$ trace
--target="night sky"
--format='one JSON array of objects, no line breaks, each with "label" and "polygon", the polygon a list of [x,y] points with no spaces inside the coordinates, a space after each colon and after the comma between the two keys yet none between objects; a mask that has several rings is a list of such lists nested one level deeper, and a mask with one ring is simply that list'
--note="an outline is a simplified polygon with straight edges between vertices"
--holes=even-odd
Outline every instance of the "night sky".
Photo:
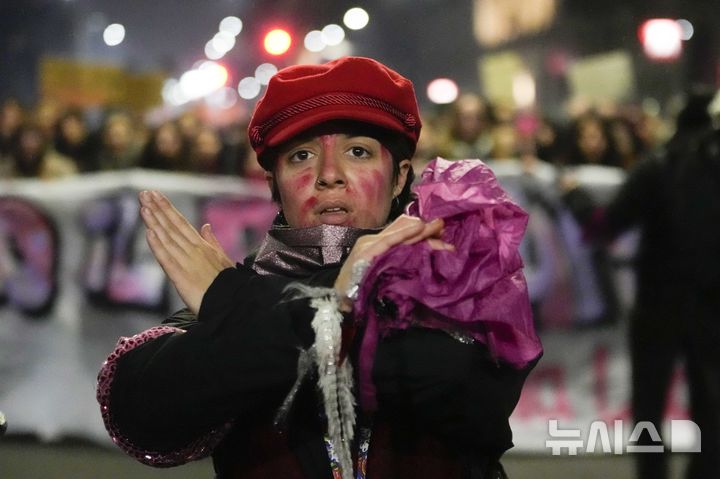
[{"label": "night sky", "polygon": [[[349,7],[362,6],[371,16],[368,28],[347,34],[354,47],[353,54],[374,57],[406,75],[422,88],[432,79],[441,76],[453,77],[464,90],[479,90],[477,60],[486,52],[477,43],[472,32],[473,0],[375,0],[360,2],[341,0],[14,0],[0,0],[0,97],[16,96],[28,104],[36,101],[37,63],[44,54],[100,63],[120,65],[131,71],[162,70],[172,76],[178,76],[204,57],[204,45],[217,31],[219,21],[227,15],[237,15],[245,23],[235,48],[222,59],[234,80],[253,73],[255,66],[270,59],[262,54],[260,38],[270,25],[279,24],[290,28],[299,47],[306,32],[329,23],[341,24],[343,14]],[[643,18],[666,15],[716,25],[720,11],[715,0],[659,0],[655,2],[599,0],[558,0],[558,17],[549,31],[508,43],[494,50],[514,49],[542,67],[544,57],[559,49],[574,57],[619,48],[628,48],[634,55],[640,50],[635,28]],[[717,54],[717,33],[712,28],[698,31],[699,39],[705,33],[706,38],[689,46],[688,61],[679,67],[698,76],[715,76],[709,57]],[[116,47],[107,47],[101,39],[104,26],[116,22],[124,24],[127,32],[124,43]],[[650,77],[668,75],[662,68],[640,65]],[[564,91],[540,81],[539,86],[550,95],[556,91],[558,99]],[[288,55],[285,61],[274,59],[276,66],[283,67],[296,57]],[[545,101],[556,101],[552,96]]]}]

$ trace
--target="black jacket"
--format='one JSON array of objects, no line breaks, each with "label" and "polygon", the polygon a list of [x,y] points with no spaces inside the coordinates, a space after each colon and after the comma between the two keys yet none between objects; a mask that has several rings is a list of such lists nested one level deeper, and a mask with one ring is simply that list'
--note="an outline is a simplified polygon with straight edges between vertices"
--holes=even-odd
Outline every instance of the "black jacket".
[{"label": "black jacket", "polygon": [[611,202],[603,208],[598,208],[583,189],[574,190],[565,196],[566,203],[585,228],[588,238],[606,243],[632,227],[640,227],[641,236],[636,258],[637,290],[636,304],[641,309],[661,313],[698,300],[719,305],[717,292],[720,288],[720,132],[710,132],[704,134],[675,137],[667,146],[664,153],[644,160],[632,170]]},{"label": "black jacket", "polygon": [[[286,424],[273,425],[273,417],[295,381],[299,352],[314,342],[310,324],[314,311],[305,300],[284,300],[283,289],[291,280],[273,275],[262,276],[243,265],[222,271],[206,292],[197,319],[187,312],[180,312],[165,321],[186,331],[163,335],[131,350],[119,358],[113,378],[109,403],[113,424],[135,447],[168,454],[187,448],[215,431],[230,430],[212,452],[218,477],[271,477],[274,460],[287,477],[332,478],[323,440],[324,424],[314,378],[304,383]],[[458,474],[445,477],[484,477],[485,471],[513,444],[508,419],[517,402],[523,382],[532,366],[520,371],[493,361],[481,344],[463,344],[442,331],[416,328],[394,334],[379,343],[373,376],[378,392],[379,409],[372,428],[380,432],[370,440],[369,477],[388,478],[400,470],[392,464],[394,457],[434,457],[435,464],[416,477],[432,477],[433,468],[451,463]],[[315,285],[331,286],[339,268],[324,268],[303,282]],[[472,468],[483,470],[470,475]]]}]

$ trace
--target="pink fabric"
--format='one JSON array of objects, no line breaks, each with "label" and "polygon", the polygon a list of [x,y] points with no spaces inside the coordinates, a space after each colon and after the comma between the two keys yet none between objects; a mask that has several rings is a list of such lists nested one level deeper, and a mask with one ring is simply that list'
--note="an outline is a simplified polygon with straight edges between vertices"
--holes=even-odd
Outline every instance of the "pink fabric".
[{"label": "pink fabric", "polygon": [[[366,323],[359,363],[361,405],[369,411],[376,408],[374,387],[370,378],[378,339],[393,331],[418,326],[463,333],[486,345],[495,359],[521,369],[541,354],[542,347],[534,328],[526,282],[522,270],[523,263],[518,250],[528,219],[527,213],[511,200],[500,186],[490,168],[479,160],[448,161],[438,157],[427,166],[414,190],[418,198],[408,206],[407,213],[427,221],[440,217],[445,221],[443,240],[454,245],[456,251],[432,250],[426,242],[397,246],[375,259],[367,272],[354,307],[355,317]],[[380,315],[376,314],[375,301],[389,299],[397,308],[397,315]]]},{"label": "pink fabric", "polygon": [[142,463],[156,467],[167,467],[179,465],[208,456],[225,435],[230,426],[229,424],[217,430],[212,430],[206,435],[179,450],[162,453],[137,447],[131,440],[123,436],[113,420],[111,398],[110,394],[114,375],[118,360],[129,351],[151,340],[164,335],[174,333],[184,333],[185,331],[176,327],[164,326],[157,326],[131,337],[120,337],[115,349],[104,363],[98,375],[97,398],[101,408],[101,413],[105,426],[113,441],[126,453]]}]

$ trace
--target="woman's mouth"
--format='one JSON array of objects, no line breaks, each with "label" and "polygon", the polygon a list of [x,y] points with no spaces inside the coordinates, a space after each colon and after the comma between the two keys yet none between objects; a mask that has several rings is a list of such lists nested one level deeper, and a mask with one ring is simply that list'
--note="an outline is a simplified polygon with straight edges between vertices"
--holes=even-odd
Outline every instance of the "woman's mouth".
[{"label": "woman's mouth", "polygon": [[342,207],[330,207],[332,208],[327,208],[321,211],[321,214],[345,213],[347,213],[346,209]]},{"label": "woman's mouth", "polygon": [[350,217],[349,213],[350,213],[349,209],[344,205],[332,204],[328,204],[324,205],[321,205],[317,210],[321,223],[326,224],[338,225],[345,224],[349,221]]}]

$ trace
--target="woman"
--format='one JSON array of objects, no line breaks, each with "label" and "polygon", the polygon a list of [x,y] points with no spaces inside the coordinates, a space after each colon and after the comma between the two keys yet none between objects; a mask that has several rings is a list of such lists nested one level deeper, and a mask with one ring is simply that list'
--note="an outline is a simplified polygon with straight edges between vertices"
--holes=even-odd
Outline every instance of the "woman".
[{"label": "woman", "polygon": [[[142,192],[140,198],[149,246],[188,307],[161,326],[120,342],[100,373],[98,395],[105,423],[115,442],[143,463],[169,467],[212,454],[219,478],[351,478],[354,463],[359,477],[505,477],[497,459],[512,445],[508,420],[530,366],[518,369],[492,360],[483,344],[459,340],[441,330],[411,328],[378,341],[372,372],[377,407],[367,407],[354,419],[353,398],[347,395],[348,364],[356,361],[363,325],[350,320],[364,264],[398,246],[427,242],[432,249],[452,252],[454,246],[442,241],[443,220],[427,221],[399,214],[409,199],[413,174],[410,163],[421,127],[412,83],[375,60],[351,57],[320,65],[303,65],[286,68],[273,77],[249,124],[250,140],[282,212],[256,255],[236,266],[224,253],[207,224],[197,232],[159,192]],[[304,380],[308,363],[320,357],[326,335],[316,325],[327,319],[337,335],[342,321],[342,342],[330,365],[317,361],[323,398],[319,400],[314,381]],[[283,290],[297,284],[321,287],[322,300],[289,295]],[[393,316],[392,305],[379,300],[375,309]],[[327,392],[338,395],[339,411],[329,406]]]},{"label": "woman", "polygon": [[187,152],[187,146],[184,141],[180,128],[174,121],[167,121],[158,126],[151,134],[145,146],[140,159],[139,166],[143,168],[172,171],[185,171],[189,170],[189,160]]},{"label": "woman", "polygon": [[14,176],[18,178],[37,178],[45,180],[50,180],[69,176],[77,174],[78,170],[77,166],[73,160],[57,152],[53,147],[50,141],[45,135],[41,127],[34,123],[25,123],[18,130],[13,152],[14,166]]}]

